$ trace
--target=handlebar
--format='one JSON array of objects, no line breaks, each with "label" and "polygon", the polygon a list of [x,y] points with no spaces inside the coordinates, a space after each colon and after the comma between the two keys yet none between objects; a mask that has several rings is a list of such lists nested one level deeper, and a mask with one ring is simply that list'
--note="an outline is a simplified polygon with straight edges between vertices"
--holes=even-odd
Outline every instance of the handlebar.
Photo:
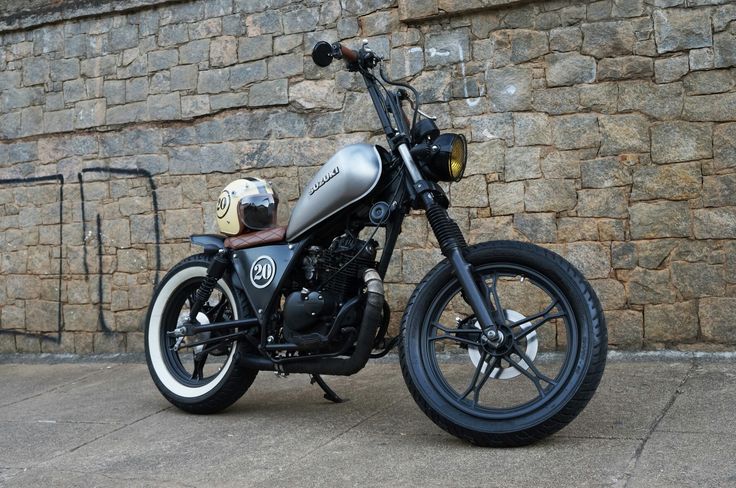
[{"label": "handlebar", "polygon": [[325,41],[320,41],[315,44],[312,53],[312,59],[319,67],[328,67],[334,59],[344,59],[350,72],[368,68],[374,68],[380,59],[371,50],[366,48],[365,46],[358,51],[354,50],[342,45],[338,42],[331,44]]},{"label": "handlebar", "polygon": [[[409,136],[417,122],[417,116],[419,108],[419,93],[408,84],[390,80],[386,77],[382,67],[378,71],[385,84],[401,87],[394,92],[389,90],[382,84],[378,80],[371,70],[380,64],[383,59],[367,47],[367,40],[363,40],[363,45],[357,52],[337,42],[331,44],[326,41],[320,41],[315,44],[311,56],[316,65],[323,67],[329,66],[334,59],[345,59],[348,71],[359,72],[363,75],[368,91],[387,137],[392,138],[398,133],[405,137]],[[407,89],[414,94],[413,115],[411,121],[402,108],[402,102],[406,100],[411,101]],[[390,120],[392,116],[395,123]]]},{"label": "handlebar", "polygon": [[358,61],[358,52],[345,46],[340,45],[340,51],[344,59],[350,63],[354,63]]}]

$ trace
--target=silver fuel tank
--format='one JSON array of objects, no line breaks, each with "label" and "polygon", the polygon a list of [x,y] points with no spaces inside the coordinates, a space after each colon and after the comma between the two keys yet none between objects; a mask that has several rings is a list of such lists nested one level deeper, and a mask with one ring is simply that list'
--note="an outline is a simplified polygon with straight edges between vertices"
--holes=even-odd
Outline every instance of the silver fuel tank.
[{"label": "silver fuel tank", "polygon": [[375,146],[367,144],[352,144],[341,149],[324,164],[304,189],[291,214],[286,233],[286,241],[293,241],[319,223],[369,194],[379,182],[382,171],[381,158]]}]

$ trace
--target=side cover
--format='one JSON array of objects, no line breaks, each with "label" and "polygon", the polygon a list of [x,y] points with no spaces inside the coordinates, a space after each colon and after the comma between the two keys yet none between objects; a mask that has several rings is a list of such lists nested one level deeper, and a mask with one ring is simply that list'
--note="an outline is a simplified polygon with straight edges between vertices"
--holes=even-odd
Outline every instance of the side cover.
[{"label": "side cover", "polygon": [[279,296],[279,291],[283,284],[284,277],[289,275],[292,268],[299,260],[294,258],[298,256],[305,241],[293,244],[281,244],[261,246],[238,250],[233,253],[233,265],[249,301],[260,323],[264,324],[270,315],[271,310]]},{"label": "side cover", "polygon": [[308,184],[294,208],[286,232],[286,240],[290,242],[298,238],[305,232],[319,223],[370,193],[379,181],[382,170],[381,158],[375,146],[367,144],[355,144],[344,147],[327,161]]}]

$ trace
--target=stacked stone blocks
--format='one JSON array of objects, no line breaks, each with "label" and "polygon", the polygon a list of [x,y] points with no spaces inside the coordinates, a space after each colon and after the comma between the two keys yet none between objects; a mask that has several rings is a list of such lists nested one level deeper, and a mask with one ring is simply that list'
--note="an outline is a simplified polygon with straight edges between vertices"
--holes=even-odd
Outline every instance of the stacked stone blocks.
[{"label": "stacked stone blocks", "polygon": [[[472,242],[506,238],[533,241],[557,251],[579,266],[599,293],[609,321],[611,345],[626,348],[730,348],[736,341],[730,319],[736,307],[736,7],[731,2],[614,0],[595,1],[511,2],[506,6],[441,2],[438,10],[407,2],[332,0],[316,5],[307,2],[228,0],[150,5],[124,14],[102,14],[0,34],[0,269],[0,330],[22,332],[0,334],[0,351],[100,352],[141,351],[144,312],[156,277],[195,250],[187,243],[188,234],[215,230],[213,203],[222,187],[237,175],[259,175],[273,180],[284,202],[293,203],[316,168],[343,144],[366,141],[385,144],[361,80],[336,64],[319,70],[308,56],[314,41],[338,39],[355,48],[363,37],[387,59],[389,75],[412,82],[422,93],[425,107],[443,129],[464,132],[470,142],[470,163],[464,180],[447,186],[453,206],[450,210]],[[396,321],[415,283],[442,257],[422,214],[409,215],[388,277],[388,295]],[[280,221],[288,219],[288,205],[282,205]],[[58,180],[33,180],[63,176],[63,196]]]}]

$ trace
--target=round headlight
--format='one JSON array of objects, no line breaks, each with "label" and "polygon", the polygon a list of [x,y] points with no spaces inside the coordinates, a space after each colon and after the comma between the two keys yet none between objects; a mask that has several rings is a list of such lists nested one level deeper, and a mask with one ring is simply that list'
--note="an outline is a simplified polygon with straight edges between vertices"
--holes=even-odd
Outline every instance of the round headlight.
[{"label": "round headlight", "polygon": [[462,177],[466,168],[467,154],[467,143],[465,137],[461,134],[443,134],[432,143],[434,155],[426,163],[425,168],[431,177],[437,181],[459,181]]},{"label": "round headlight", "polygon": [[467,144],[464,135],[459,135],[452,141],[449,165],[450,175],[453,181],[459,181],[463,175],[466,167],[467,157]]}]

